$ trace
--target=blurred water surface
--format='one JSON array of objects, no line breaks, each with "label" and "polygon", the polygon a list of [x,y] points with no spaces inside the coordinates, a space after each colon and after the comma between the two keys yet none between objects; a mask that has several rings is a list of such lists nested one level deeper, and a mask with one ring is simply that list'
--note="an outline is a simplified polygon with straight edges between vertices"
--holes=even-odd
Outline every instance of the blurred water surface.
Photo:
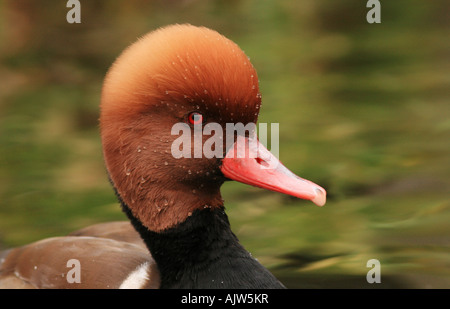
[{"label": "blurred water surface", "polygon": [[[0,3],[0,186],[0,249],[20,245],[46,237],[62,235],[89,224],[111,220],[125,220],[107,179],[102,159],[97,120],[101,86],[105,72],[120,52],[140,35],[164,25],[187,22],[215,29],[240,44],[258,71],[263,101],[259,122],[280,123],[280,158],[292,171],[325,187],[330,195],[327,204],[322,209],[308,202],[232,182],[223,185],[223,194],[233,229],[248,250],[290,287],[415,288],[450,288],[450,39],[450,3],[446,1],[382,1],[381,24],[367,24],[365,1],[345,0],[272,1],[268,0],[199,1],[82,1],[81,24],[67,24],[65,1],[6,0]],[[367,262],[377,258],[381,264],[381,285],[366,282]]]}]

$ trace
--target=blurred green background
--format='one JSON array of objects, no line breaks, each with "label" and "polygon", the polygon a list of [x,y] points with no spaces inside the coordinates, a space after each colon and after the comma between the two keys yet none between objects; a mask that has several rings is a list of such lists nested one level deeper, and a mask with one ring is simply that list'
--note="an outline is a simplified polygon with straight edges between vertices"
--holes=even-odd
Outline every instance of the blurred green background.
[{"label": "blurred green background", "polygon": [[[263,101],[259,122],[280,123],[280,158],[292,171],[325,187],[329,195],[327,204],[320,209],[311,203],[233,182],[223,185],[223,194],[233,229],[245,247],[289,287],[331,288],[450,288],[450,2],[446,0],[381,1],[381,24],[368,24],[366,0],[306,0],[302,1],[240,0],[205,1],[197,0],[147,1],[141,0],[81,1],[81,24],[66,23],[66,1],[3,0],[0,6],[0,249],[20,245],[46,237],[61,235],[93,223],[114,220],[125,220],[108,181],[103,162],[97,122],[101,85],[106,70],[123,49],[146,32],[167,24],[188,22],[213,28],[238,43],[258,70]],[[368,259],[378,259],[381,264],[381,284],[368,284],[366,279]]]}]

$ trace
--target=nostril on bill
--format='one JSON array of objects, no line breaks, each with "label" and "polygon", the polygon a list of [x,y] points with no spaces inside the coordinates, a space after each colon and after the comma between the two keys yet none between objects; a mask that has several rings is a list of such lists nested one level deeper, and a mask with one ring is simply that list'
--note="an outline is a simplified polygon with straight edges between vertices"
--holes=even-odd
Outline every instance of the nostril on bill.
[{"label": "nostril on bill", "polygon": [[254,159],[258,162],[257,163],[266,167],[269,167],[269,163],[267,162],[263,159],[259,157],[258,157]]}]

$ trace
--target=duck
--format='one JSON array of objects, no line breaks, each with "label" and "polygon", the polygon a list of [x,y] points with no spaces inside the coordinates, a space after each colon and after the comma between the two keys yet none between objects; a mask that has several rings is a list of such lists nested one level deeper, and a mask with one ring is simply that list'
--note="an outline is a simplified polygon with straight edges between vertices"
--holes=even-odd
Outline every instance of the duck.
[{"label": "duck", "polygon": [[[187,24],[173,24],[156,29],[141,37],[122,52],[107,71],[101,91],[99,126],[107,177],[128,220],[95,224],[63,236],[52,237],[0,252],[0,288],[39,289],[63,288],[76,289],[117,289],[121,288],[152,289],[207,289],[232,288],[279,289],[286,288],[274,275],[246,250],[232,231],[219,188],[227,181],[235,181],[311,201],[320,207],[326,202],[326,191],[322,187],[291,172],[260,142],[252,129],[240,134],[227,131],[226,123],[256,124],[262,102],[257,73],[249,58],[237,44],[216,31],[206,27]],[[196,156],[192,154],[197,146],[211,145],[212,131],[201,130],[214,123],[218,125],[227,138],[220,136],[209,149],[213,151],[214,157],[205,151]],[[201,135],[187,135],[182,145],[175,143],[181,136],[173,133],[175,123],[186,129],[200,128]],[[182,155],[174,155],[174,150],[180,150],[183,145]]]}]

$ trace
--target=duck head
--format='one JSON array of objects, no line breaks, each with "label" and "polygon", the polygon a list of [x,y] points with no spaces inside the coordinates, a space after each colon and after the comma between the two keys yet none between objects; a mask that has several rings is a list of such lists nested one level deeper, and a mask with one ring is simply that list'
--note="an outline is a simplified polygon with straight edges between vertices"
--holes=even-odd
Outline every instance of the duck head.
[{"label": "duck head", "polygon": [[[235,135],[226,130],[226,123],[256,124],[261,104],[257,73],[246,55],[236,44],[213,30],[189,25],[172,25],[149,33],[127,48],[118,58],[107,73],[102,91],[100,123],[105,163],[112,183],[121,199],[139,221],[151,231],[162,231],[186,220],[194,210],[224,208],[220,192],[221,185],[229,179],[310,200],[320,206],[325,203],[326,190],[293,174],[259,143],[253,134]],[[233,143],[227,147],[225,138],[221,138],[220,156],[208,156],[202,152],[199,156],[183,157],[173,156],[173,145],[180,136],[172,132],[174,125],[182,123],[187,128],[203,128],[210,123],[220,124],[224,136],[233,135]],[[212,134],[201,134],[200,138],[189,137],[189,153],[194,153],[195,147],[207,143]],[[247,156],[236,156],[243,148]]]}]

